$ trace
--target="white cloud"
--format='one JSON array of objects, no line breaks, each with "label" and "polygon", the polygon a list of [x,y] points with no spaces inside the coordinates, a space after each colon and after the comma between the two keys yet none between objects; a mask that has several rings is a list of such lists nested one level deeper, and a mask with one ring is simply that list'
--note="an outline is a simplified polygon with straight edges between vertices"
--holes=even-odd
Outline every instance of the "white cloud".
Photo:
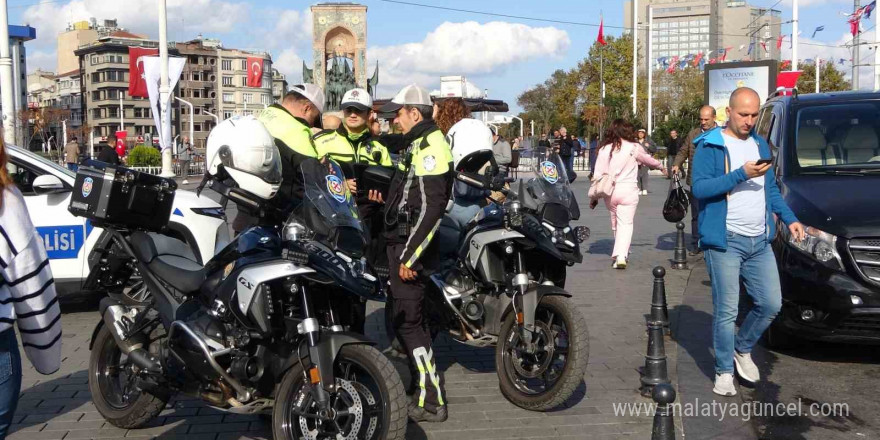
[{"label": "white cloud", "polygon": [[284,49],[281,53],[274,57],[274,67],[282,73],[286,75],[287,82],[290,84],[295,84],[300,82],[302,78],[302,71],[303,59],[298,55],[294,49]]},{"label": "white cloud", "polygon": [[32,72],[39,68],[40,69],[54,72],[56,67],[57,61],[56,50],[27,50],[27,58],[26,60],[28,72]]},{"label": "white cloud", "polygon": [[[22,17],[23,21],[36,28],[38,38],[29,45],[42,50],[54,49],[57,34],[65,29],[68,23],[85,20],[94,17],[100,20],[117,18],[119,25],[132,31],[156,38],[158,31],[158,8],[154,0],[74,0],[62,5],[55,3],[41,3],[30,7],[23,12]],[[169,0],[167,6],[168,31],[170,40],[177,35],[184,35],[188,38],[198,32],[213,32],[222,33],[232,31],[237,23],[247,22],[249,6],[245,4],[222,0]]]},{"label": "white cloud", "polygon": [[310,46],[312,41],[312,15],[310,10],[306,9],[302,11],[294,10],[285,10],[280,13],[274,27],[274,31],[268,35],[270,45],[284,48],[295,47],[303,47]]},{"label": "white cloud", "polygon": [[395,88],[411,83],[429,86],[436,84],[442,75],[484,75],[499,71],[517,63],[540,57],[561,57],[572,43],[566,31],[551,27],[538,28],[516,23],[500,22],[479,23],[470,21],[462,23],[445,22],[427,35],[423,41],[390,46],[375,46],[367,49],[368,65],[372,66],[379,60],[380,76],[380,92],[387,93]]}]

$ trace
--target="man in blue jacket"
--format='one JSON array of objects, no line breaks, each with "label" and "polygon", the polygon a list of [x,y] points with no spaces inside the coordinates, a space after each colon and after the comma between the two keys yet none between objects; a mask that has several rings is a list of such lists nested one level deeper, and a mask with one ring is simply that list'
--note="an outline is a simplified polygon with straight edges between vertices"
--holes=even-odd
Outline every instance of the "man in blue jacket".
[{"label": "man in blue jacket", "polygon": [[[752,132],[760,109],[760,98],[754,90],[742,87],[733,92],[729,100],[727,127],[708,131],[695,140],[696,149],[693,167],[693,195],[699,199],[699,221],[700,243],[711,279],[714,309],[713,336],[716,377],[713,391],[717,394],[731,396],[736,394],[733,377],[734,365],[741,378],[750,382],[759,381],[759,372],[750,355],[751,350],[781,308],[781,291],[777,267],[770,243],[776,231],[774,214],[786,224],[793,237],[800,242],[804,236],[804,228],[783,200],[774,179],[771,162],[757,163],[762,159],[771,159],[771,152],[765,139]],[[741,277],[754,303],[736,335],[735,330]]]}]

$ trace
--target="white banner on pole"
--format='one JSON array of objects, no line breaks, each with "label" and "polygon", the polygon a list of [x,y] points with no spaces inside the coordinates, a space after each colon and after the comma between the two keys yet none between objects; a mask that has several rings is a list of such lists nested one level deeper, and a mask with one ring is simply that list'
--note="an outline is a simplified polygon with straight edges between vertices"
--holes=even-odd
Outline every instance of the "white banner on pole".
[{"label": "white banner on pole", "polygon": [[[160,60],[158,56],[143,57],[144,67],[144,75],[150,101],[153,116],[159,135],[160,148],[163,152],[166,148],[171,148],[171,119],[170,110],[171,106],[169,93],[169,102],[165,103],[168,110],[163,119],[161,114],[159,101],[160,97],[159,89],[160,71]],[[168,64],[169,90],[174,90],[186,63],[186,58],[182,57],[169,57]]]}]

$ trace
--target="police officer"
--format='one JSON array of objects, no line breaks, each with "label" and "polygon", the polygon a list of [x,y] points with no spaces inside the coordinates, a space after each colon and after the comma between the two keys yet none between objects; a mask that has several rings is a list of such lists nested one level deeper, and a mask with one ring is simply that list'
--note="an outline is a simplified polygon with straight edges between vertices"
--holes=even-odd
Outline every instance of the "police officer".
[{"label": "police officer", "polygon": [[390,286],[392,301],[390,306],[392,326],[402,341],[410,361],[414,381],[419,385],[408,407],[409,418],[414,421],[443,422],[448,416],[442,380],[436,366],[431,346],[431,337],[425,326],[422,310],[425,291],[428,280],[427,276],[433,268],[422,264],[422,259],[445,212],[450,196],[453,179],[452,156],[449,145],[432,118],[433,107],[428,91],[415,85],[405,87],[387,104],[379,110],[383,113],[397,113],[394,121],[402,130],[407,146],[401,153],[400,165],[391,186],[385,212],[385,236],[388,241],[387,251],[390,267]]},{"label": "police officer", "polygon": [[372,120],[372,99],[366,90],[357,88],[345,93],[340,106],[344,115],[343,123],[335,130],[325,130],[315,135],[315,145],[319,156],[328,155],[339,163],[353,162],[374,165],[391,166],[392,162],[387,149],[372,136],[370,130],[370,124]]},{"label": "police officer", "polygon": [[[324,103],[324,92],[315,84],[300,84],[292,87],[282,100],[281,104],[274,104],[259,112],[258,118],[273,137],[278,148],[282,162],[283,183],[275,197],[268,201],[283,217],[303,199],[304,187],[299,167],[303,160],[319,157],[313,143],[310,128],[320,121]],[[257,223],[256,219],[240,210],[233,224],[233,230],[240,232]]]}]

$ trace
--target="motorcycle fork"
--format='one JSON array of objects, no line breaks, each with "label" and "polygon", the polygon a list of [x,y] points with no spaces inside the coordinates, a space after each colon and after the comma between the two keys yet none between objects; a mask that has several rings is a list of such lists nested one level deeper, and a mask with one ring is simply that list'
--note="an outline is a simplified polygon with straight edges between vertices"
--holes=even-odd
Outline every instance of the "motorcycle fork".
[{"label": "motorcycle fork", "polygon": [[303,365],[305,377],[311,385],[311,392],[321,411],[328,410],[330,402],[330,392],[335,391],[335,380],[333,372],[333,357],[319,347],[320,337],[320,325],[314,315],[305,285],[300,286],[304,319],[299,325],[299,333],[306,335],[310,358],[312,365],[308,369]]},{"label": "motorcycle fork", "polygon": [[514,256],[514,263],[515,275],[513,276],[512,283],[517,292],[514,292],[513,304],[518,330],[525,347],[525,351],[531,354],[537,351],[533,337],[535,330],[535,313],[537,306],[537,294],[535,290],[529,291],[529,280],[521,252],[517,251]]}]

